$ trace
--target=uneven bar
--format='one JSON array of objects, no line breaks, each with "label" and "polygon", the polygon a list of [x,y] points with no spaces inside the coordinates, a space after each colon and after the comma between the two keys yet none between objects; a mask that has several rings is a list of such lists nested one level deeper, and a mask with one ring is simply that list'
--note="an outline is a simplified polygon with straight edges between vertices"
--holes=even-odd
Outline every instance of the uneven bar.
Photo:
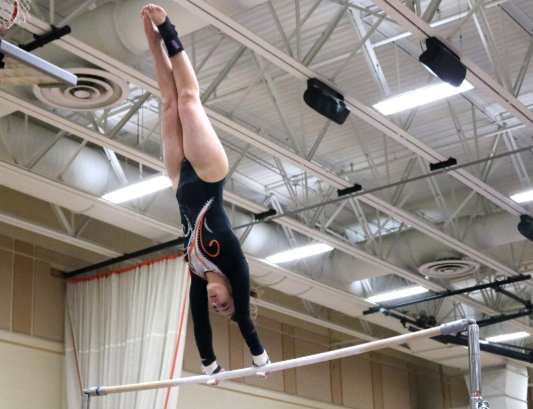
[{"label": "uneven bar", "polygon": [[28,52],[5,41],[0,39],[0,53],[10,57],[60,82],[69,86],[75,86],[77,83],[77,76],[36,56]]},{"label": "uneven bar", "polygon": [[147,390],[205,383],[212,384],[216,382],[245,376],[258,375],[332,360],[386,348],[421,339],[442,335],[447,335],[458,332],[466,331],[470,325],[475,324],[473,319],[463,319],[432,328],[359,345],[300,358],[273,363],[259,368],[254,367],[219,373],[215,375],[205,375],[169,380],[108,387],[104,386],[88,388],[84,390],[84,395],[97,396],[103,396],[111,394]]}]

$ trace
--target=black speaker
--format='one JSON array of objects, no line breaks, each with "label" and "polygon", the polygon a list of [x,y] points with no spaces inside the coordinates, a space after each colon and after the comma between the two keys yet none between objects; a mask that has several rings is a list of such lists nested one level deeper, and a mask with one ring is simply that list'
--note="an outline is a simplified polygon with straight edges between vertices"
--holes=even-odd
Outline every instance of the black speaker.
[{"label": "black speaker", "polygon": [[466,69],[465,65],[461,63],[460,58],[436,38],[434,36],[426,39],[427,50],[422,53],[419,57],[419,61],[434,73],[437,77],[455,87],[459,87],[463,82],[466,76]]},{"label": "black speaker", "polygon": [[521,221],[518,225],[518,229],[521,234],[528,239],[532,241],[533,241],[533,218],[527,215],[521,215],[520,218]]},{"label": "black speaker", "polygon": [[320,81],[314,78],[307,81],[307,89],[303,95],[305,103],[311,108],[320,114],[340,125],[344,123],[350,113],[350,109],[344,102],[344,97],[339,93]]}]

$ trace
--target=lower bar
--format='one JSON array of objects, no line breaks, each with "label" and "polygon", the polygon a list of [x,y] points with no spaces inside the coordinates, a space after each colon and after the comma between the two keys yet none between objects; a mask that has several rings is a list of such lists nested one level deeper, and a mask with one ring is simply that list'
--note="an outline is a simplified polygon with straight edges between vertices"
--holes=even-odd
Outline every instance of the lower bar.
[{"label": "lower bar", "polygon": [[468,326],[476,322],[470,319],[465,319],[441,325],[441,326],[372,342],[342,349],[270,364],[259,368],[254,367],[219,373],[215,375],[207,375],[153,382],[108,387],[104,386],[85,389],[83,393],[93,396],[103,396],[108,394],[129,392],[198,384],[208,383],[264,373],[279,371],[332,360],[399,345],[421,339],[431,338],[440,335],[446,335],[467,330]]}]

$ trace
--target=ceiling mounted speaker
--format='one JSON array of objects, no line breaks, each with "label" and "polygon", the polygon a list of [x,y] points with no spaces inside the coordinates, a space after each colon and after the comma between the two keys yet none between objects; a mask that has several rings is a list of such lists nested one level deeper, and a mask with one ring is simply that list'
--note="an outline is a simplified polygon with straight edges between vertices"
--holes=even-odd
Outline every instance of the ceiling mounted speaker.
[{"label": "ceiling mounted speaker", "polygon": [[521,215],[520,219],[521,219],[520,223],[518,225],[518,229],[521,234],[528,239],[532,241],[533,241],[533,219],[531,216],[527,215]]},{"label": "ceiling mounted speaker", "polygon": [[74,111],[94,111],[109,108],[120,104],[125,101],[129,93],[129,88],[128,83],[117,76],[106,71],[89,68],[74,68],[66,70],[78,76],[77,86],[41,87],[34,85],[33,90],[36,97],[43,103],[60,109]]},{"label": "ceiling mounted speaker", "polygon": [[339,93],[317,79],[312,78],[307,80],[307,89],[304,93],[304,101],[309,107],[330,120],[340,125],[344,123],[350,112],[350,108],[345,104],[343,95]]},{"label": "ceiling mounted speaker", "polygon": [[427,49],[419,57],[419,61],[424,64],[427,68],[443,81],[446,82],[455,87],[461,86],[466,76],[466,66],[460,61],[460,57],[449,49],[435,37],[426,38],[426,43]]},{"label": "ceiling mounted speaker", "polygon": [[473,274],[479,270],[480,265],[477,263],[469,260],[455,259],[449,259],[445,260],[438,260],[438,261],[425,264],[419,267],[419,273],[426,277],[446,279],[453,279],[462,278]]}]

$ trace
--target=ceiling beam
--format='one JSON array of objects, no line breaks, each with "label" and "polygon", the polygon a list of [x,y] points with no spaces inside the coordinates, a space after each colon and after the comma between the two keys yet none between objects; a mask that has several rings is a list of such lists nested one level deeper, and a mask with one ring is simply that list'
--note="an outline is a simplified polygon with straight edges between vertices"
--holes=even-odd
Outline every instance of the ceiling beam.
[{"label": "ceiling beam", "polygon": [[15,216],[0,212],[0,222],[4,223],[48,237],[98,254],[108,257],[118,257],[124,254],[113,251],[107,248],[91,242],[71,236],[67,234],[53,229],[49,227],[25,220]]},{"label": "ceiling beam", "polygon": [[[277,158],[293,165],[338,189],[350,187],[352,183],[332,173],[320,166],[293,153],[240,125],[211,109],[204,107],[213,125]],[[518,275],[514,270],[494,260],[487,255],[470,247],[465,245],[458,240],[454,239],[438,229],[422,221],[405,211],[389,204],[376,196],[369,194],[357,198],[362,202],[387,214],[454,249],[508,276]],[[159,95],[156,80],[137,72],[135,76],[126,79],[136,81],[141,88],[145,84],[155,89],[152,93]],[[112,72],[121,76],[129,76],[129,69],[126,65],[107,57],[107,62],[115,67]],[[155,169],[164,172],[161,162],[149,155],[143,154],[147,162],[142,163]],[[98,54],[98,52],[84,45],[82,53]],[[106,142],[107,138],[95,133],[94,137]],[[152,163],[154,159],[158,162],[158,167],[154,168]],[[143,153],[132,149],[138,155]],[[81,56],[77,48],[76,54]],[[461,172],[461,170],[449,173]],[[228,191],[225,195],[228,199]],[[76,43],[75,47],[81,45]],[[70,36],[65,37],[70,40]]]},{"label": "ceiling beam", "polygon": [[[350,187],[352,183],[301,157],[264,138],[248,129],[209,109],[205,109],[214,127],[215,126],[277,158],[293,165],[338,189]],[[161,172],[165,172],[163,162],[159,159],[127,146],[115,140],[111,140],[100,134],[20,99],[0,89],[0,97],[27,114],[104,147],[111,142],[114,146],[113,151]],[[358,200],[385,213],[454,249],[506,275],[511,276],[519,274],[512,269],[494,260],[487,255],[464,244],[407,212],[392,205],[372,194],[358,197]],[[262,210],[258,210],[258,205],[225,190],[225,199],[230,202],[255,213],[268,210],[261,206]],[[309,227],[305,234],[312,238],[315,231],[313,227]],[[286,218],[281,218],[280,223],[287,223]],[[371,256],[362,250],[359,256],[364,255]],[[386,268],[384,261],[380,261],[379,265]]]},{"label": "ceiling beam", "polygon": [[[255,52],[301,81],[306,81],[310,78],[317,78],[337,90],[339,88],[319,74],[283,52],[254,33],[202,0],[174,0],[174,2],[187,9],[234,39],[250,48]],[[448,159],[390,121],[385,117],[354,98],[345,94],[344,99],[352,108],[351,112],[371,125],[422,157],[432,163],[444,161]],[[449,174],[498,206],[516,216],[528,213],[523,207],[514,202],[474,176],[464,169],[460,169]],[[488,84],[491,79],[488,75],[476,67],[478,76],[486,81],[483,86],[479,83],[479,88],[491,96],[498,97],[497,101],[501,104],[526,125],[533,127],[533,114],[515,98],[496,83],[499,88],[513,103],[506,103],[497,93],[493,93]],[[397,4],[406,9],[431,31],[436,31],[402,4]],[[394,13],[391,6],[384,11],[395,18],[398,13]],[[384,3],[389,4],[384,0],[375,0],[376,5]],[[423,34],[424,40],[428,36]],[[413,33],[419,36],[419,32]],[[403,26],[410,31],[409,27]]]},{"label": "ceiling beam", "polygon": [[[264,308],[273,311],[281,313],[290,317],[296,318],[328,329],[370,342],[376,341],[380,339],[366,334],[362,332],[353,330],[337,324],[335,324],[330,321],[317,318],[311,316],[267,301],[259,301],[257,304],[260,308]],[[405,347],[399,346],[390,348],[411,355],[417,355],[412,351]]]},{"label": "ceiling beam", "polygon": [[[71,200],[72,206],[70,210],[90,217],[94,219],[100,219],[97,215],[99,209],[103,209],[102,213],[113,219],[114,215],[120,214],[128,220],[125,226],[138,226],[142,232],[147,228],[156,230],[157,234],[163,233],[177,237],[184,235],[180,227],[171,225],[131,209],[107,201],[76,189],[58,181],[34,173],[29,170],[16,165],[0,161],[0,184],[12,189],[20,191],[26,194],[31,194],[28,192],[39,191],[44,196],[39,199],[58,204],[66,208],[63,204],[62,200]],[[19,186],[21,182],[26,186],[23,191]],[[139,234],[135,229],[130,228],[129,231]],[[109,219],[101,219],[108,224]]]},{"label": "ceiling beam", "polygon": [[[235,38],[242,39],[243,43],[296,77],[302,80],[318,75],[226,16],[202,1],[198,0],[194,2],[209,8],[215,16],[208,16],[208,20],[227,28],[227,33]],[[254,146],[261,145],[261,149],[301,168],[332,185],[339,186],[339,179],[343,181],[341,187],[349,187],[350,183],[314,164],[257,135],[211,110],[206,109],[213,125],[242,139]],[[279,218],[276,222],[299,232],[307,236],[329,244],[341,251],[436,291],[446,290],[439,285],[429,282],[419,275],[397,267],[366,252],[351,244],[314,229],[290,218]],[[159,95],[156,81],[142,73],[121,63],[75,39],[71,36],[66,36],[55,43],[67,50],[126,78],[155,95]],[[397,134],[404,145],[413,147],[425,154],[424,149],[433,152],[429,158],[433,161],[443,161],[445,157],[433,151],[424,145],[416,147],[417,140],[383,117],[354,99],[350,97],[353,106],[359,108],[359,115],[367,115],[368,122],[374,123],[378,129]],[[111,142],[119,145],[110,148],[121,154],[159,171],[165,171],[162,161],[122,144],[112,141],[79,125],[72,133],[86,139],[98,136],[104,139],[94,138],[96,144],[103,146]],[[258,213],[269,209],[228,191],[224,191],[225,200],[251,212]],[[401,215],[403,211],[375,198],[365,196],[369,205],[378,209],[383,204],[383,211],[396,217],[408,217],[409,224],[419,225],[416,218],[407,214]],[[468,185],[469,180],[473,177],[477,191],[496,200],[500,194],[468,173],[465,181],[458,177],[459,170],[454,172],[456,177]],[[464,297],[462,302],[490,315],[497,315],[500,313],[470,298]],[[48,24],[34,18],[22,24],[26,28],[40,33],[44,31]],[[65,129],[64,126],[52,124],[60,117],[45,110],[37,117],[43,121]],[[198,6],[186,0],[177,0],[180,4],[184,2],[189,4],[189,8]],[[513,214],[524,214],[515,209],[511,208]],[[513,270],[505,269],[510,275],[517,274]],[[0,91],[0,96],[8,96],[6,92]],[[250,39],[238,31],[246,32]],[[434,228],[436,234],[443,233]],[[506,203],[511,201],[505,197]],[[28,109],[27,102],[24,108]]]},{"label": "ceiling beam", "polygon": [[388,0],[371,0],[386,13],[393,18],[403,27],[410,32],[414,37],[423,42],[429,37],[436,37],[461,58],[461,62],[467,67],[467,78],[473,85],[481,90],[504,108],[527,127],[533,130],[533,113],[515,97],[480,68],[470,59],[458,50],[446,39],[438,33],[435,29],[400,2]]},{"label": "ceiling beam", "polygon": [[[34,222],[30,222],[17,217],[0,212],[0,222],[8,224],[72,245],[82,248],[101,255],[114,258],[123,255],[92,242],[73,237],[67,234],[55,230],[47,226],[44,226]],[[371,342],[379,339],[361,332],[353,330],[343,326],[324,320],[317,318],[262,300],[257,304],[262,308],[278,312],[299,319],[348,335]],[[410,349],[400,346],[392,348],[411,355],[414,354]],[[353,295],[350,295],[352,297],[359,298]],[[360,301],[365,304],[364,300]]]},{"label": "ceiling beam", "polygon": [[[281,218],[274,220],[280,225],[291,229],[307,236],[318,240],[348,254],[382,268],[423,286],[437,292],[444,291],[447,289],[435,283],[430,282],[419,275],[395,266],[368,253],[351,244],[331,236],[326,233],[315,230],[293,219],[287,218]],[[117,207],[127,213],[132,212],[136,214],[138,218],[148,221],[150,220],[165,231],[173,230],[178,228],[156,219],[149,216],[143,215],[121,206],[113,205],[91,195],[67,186],[61,183],[30,172],[14,165],[0,162],[2,167],[22,173],[26,176],[32,178],[35,182],[42,183],[56,189],[58,188],[66,190],[69,194],[78,196],[111,206],[115,211]],[[224,199],[252,212],[257,213],[268,210],[267,208],[243,198],[230,192],[224,191]],[[456,298],[466,305],[470,306],[477,310],[489,315],[494,316],[500,315],[501,313],[480,302],[466,296],[456,296]],[[516,320],[511,320],[511,324],[522,329],[526,327],[533,331],[533,327],[530,327]],[[64,233],[59,233],[67,237],[72,238]],[[16,186],[11,187],[16,189]]]}]

